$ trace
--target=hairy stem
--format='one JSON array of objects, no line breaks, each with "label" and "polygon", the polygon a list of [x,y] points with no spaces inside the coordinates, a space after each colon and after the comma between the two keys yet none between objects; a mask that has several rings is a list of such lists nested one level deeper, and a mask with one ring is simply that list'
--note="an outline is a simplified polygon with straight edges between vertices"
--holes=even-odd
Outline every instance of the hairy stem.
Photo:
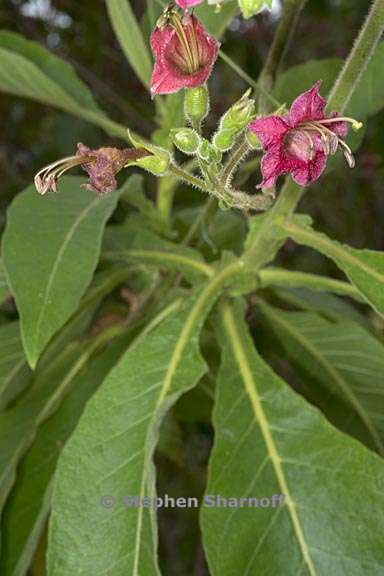
[{"label": "hairy stem", "polygon": [[224,186],[229,186],[231,182],[232,176],[234,172],[243,158],[251,151],[250,147],[245,137],[239,141],[232,151],[220,175],[220,179]]},{"label": "hairy stem", "polygon": [[366,68],[382,35],[384,26],[384,0],[376,0],[372,3],[370,11],[340,74],[333,87],[330,93],[328,103],[328,110],[336,110],[342,113],[348,104],[355,89],[360,80],[362,75]]},{"label": "hairy stem", "polygon": [[259,111],[262,113],[268,113],[268,104],[264,95],[272,90],[278,70],[287,50],[301,12],[307,0],[285,0],[283,15],[280,21],[265,63],[258,80],[258,85],[262,93],[259,100]]},{"label": "hairy stem", "polygon": [[[374,0],[370,12],[346,62],[331,92],[331,96],[328,105],[332,107],[338,107],[340,111],[344,109],[357,85],[357,81],[365,69],[384,30],[384,0]],[[283,242],[273,237],[273,226],[277,219],[289,216],[295,211],[297,205],[306,190],[289,179],[285,183],[277,201],[268,214],[254,238],[252,244],[242,257],[243,261],[253,268],[259,268],[264,264],[271,261]]]}]

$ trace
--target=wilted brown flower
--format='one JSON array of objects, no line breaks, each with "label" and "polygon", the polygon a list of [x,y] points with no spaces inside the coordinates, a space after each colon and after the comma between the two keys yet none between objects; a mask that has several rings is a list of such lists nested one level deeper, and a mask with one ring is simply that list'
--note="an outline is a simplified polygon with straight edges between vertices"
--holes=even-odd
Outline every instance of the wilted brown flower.
[{"label": "wilted brown flower", "polygon": [[67,170],[80,165],[87,173],[89,177],[88,183],[84,185],[87,189],[96,191],[99,195],[111,192],[115,190],[117,186],[116,175],[120,170],[134,162],[140,158],[151,155],[151,152],[143,149],[137,149],[129,148],[121,149],[110,147],[104,147],[93,150],[81,143],[77,143],[77,154],[57,161],[45,167],[37,173],[34,180],[37,191],[41,194],[57,190],[57,181]]}]

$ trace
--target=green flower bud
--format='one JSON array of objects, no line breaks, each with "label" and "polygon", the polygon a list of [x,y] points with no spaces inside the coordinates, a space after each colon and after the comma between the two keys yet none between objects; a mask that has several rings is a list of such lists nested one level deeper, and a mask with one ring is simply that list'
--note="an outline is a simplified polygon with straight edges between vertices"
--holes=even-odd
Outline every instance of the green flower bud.
[{"label": "green flower bud", "polygon": [[191,124],[193,126],[199,125],[207,115],[209,111],[209,95],[206,86],[201,86],[185,90],[184,101],[184,112],[187,119]]},{"label": "green flower bud", "polygon": [[171,138],[175,146],[183,153],[188,155],[192,155],[196,153],[200,144],[200,138],[196,131],[191,128],[181,128],[179,129],[171,129],[170,134]]},{"label": "green flower bud", "polygon": [[247,130],[246,135],[246,139],[249,146],[253,149],[262,149],[261,143],[258,137],[255,133],[250,130]]},{"label": "green flower bud", "polygon": [[151,155],[137,159],[129,164],[138,166],[150,172],[156,176],[164,176],[168,171],[169,166],[172,159],[171,154],[163,148],[158,147],[146,142],[135,135],[133,135],[128,129],[128,135],[134,147],[144,149],[151,153]]},{"label": "green flower bud", "polygon": [[233,130],[223,129],[225,130],[220,130],[214,135],[213,140],[213,146],[222,152],[225,152],[232,148],[236,138],[237,131]]},{"label": "green flower bud", "polygon": [[240,131],[246,127],[252,119],[254,114],[255,106],[254,100],[249,98],[251,92],[250,88],[223,116],[221,119],[220,124],[221,129],[233,130]]},{"label": "green flower bud", "polygon": [[221,152],[214,147],[209,141],[202,137],[198,151],[198,156],[207,162],[220,162],[222,156]]}]

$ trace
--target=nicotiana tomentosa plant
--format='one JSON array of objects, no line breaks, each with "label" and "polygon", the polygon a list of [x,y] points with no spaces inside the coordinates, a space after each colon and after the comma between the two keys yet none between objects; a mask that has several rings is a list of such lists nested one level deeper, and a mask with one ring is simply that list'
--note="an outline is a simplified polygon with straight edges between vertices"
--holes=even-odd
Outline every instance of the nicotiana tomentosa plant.
[{"label": "nicotiana tomentosa plant", "polygon": [[[177,406],[182,397],[213,404],[214,445],[210,457],[204,498],[200,498],[200,524],[207,565],[212,576],[281,575],[380,575],[384,573],[383,516],[380,512],[384,499],[383,341],[352,300],[369,305],[377,315],[384,316],[384,253],[346,246],[316,230],[309,217],[295,212],[306,187],[321,177],[329,159],[331,170],[342,153],[351,169],[355,164],[353,151],[361,141],[347,130],[359,131],[384,98],[377,70],[384,65],[384,0],[375,0],[347,58],[336,76],[323,64],[324,78],[316,76],[320,63],[309,62],[304,72],[309,84],[287,103],[275,89],[277,80],[292,90],[292,70],[278,75],[289,39],[306,0],[285,0],[276,34],[258,81],[251,78],[220,49],[219,38],[238,7],[233,0],[210,6],[199,0],[180,0],[160,8],[149,0],[148,17],[154,24],[150,40],[153,62],[141,28],[127,0],[105,0],[111,23],[128,61],[153,97],[158,128],[149,139],[109,119],[68,64],[15,33],[0,31],[0,90],[56,107],[95,124],[126,142],[124,147],[104,146],[95,150],[79,142],[76,153],[39,170],[31,187],[13,199],[2,241],[0,292],[2,301],[13,297],[20,320],[0,324],[2,374],[0,378],[2,550],[0,570],[4,576],[27,574],[38,546],[45,546],[44,531],[48,521],[47,569],[49,576],[147,576],[159,574],[157,508],[155,450],[172,459],[174,442],[181,429]],[[219,57],[251,86],[222,116],[213,134],[209,134],[204,123],[210,112],[209,78]],[[333,260],[346,277],[345,281],[273,266],[274,258],[288,238]],[[270,337],[297,376],[295,389],[274,371],[257,334],[251,333],[245,314],[250,310],[257,312],[258,327]],[[173,201],[189,184],[201,202],[187,210]],[[255,16],[267,1],[239,0],[244,17]],[[155,201],[146,196],[139,169],[157,179]],[[240,188],[251,172],[258,190],[252,194]],[[89,180],[63,174],[80,166]],[[116,177],[128,170],[127,180],[119,189]],[[371,107],[367,94],[378,96]],[[299,66],[296,81],[302,86]]]}]

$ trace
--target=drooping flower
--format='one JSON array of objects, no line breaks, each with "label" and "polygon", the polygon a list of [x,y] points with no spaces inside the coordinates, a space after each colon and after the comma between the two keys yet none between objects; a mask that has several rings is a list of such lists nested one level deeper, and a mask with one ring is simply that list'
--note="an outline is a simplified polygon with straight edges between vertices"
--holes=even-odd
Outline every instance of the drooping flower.
[{"label": "drooping flower", "polygon": [[304,186],[318,179],[325,168],[328,156],[335,154],[338,149],[342,149],[348,164],[351,168],[356,164],[351,150],[344,140],[348,132],[348,123],[352,124],[353,129],[358,130],[362,124],[350,118],[342,117],[336,113],[326,116],[325,109],[327,102],[318,92],[322,81],[317,81],[312,88],[298,96],[292,105],[288,114],[282,116],[274,115],[259,118],[250,123],[249,127],[258,137],[265,152],[261,162],[261,168],[263,180],[258,188],[269,188],[274,186],[278,175],[290,173],[295,182]]},{"label": "drooping flower", "polygon": [[77,154],[72,156],[61,159],[45,167],[37,173],[34,180],[35,186],[38,192],[43,195],[50,191],[57,192],[57,181],[67,170],[80,165],[87,173],[89,177],[88,183],[84,185],[87,189],[96,191],[100,195],[114,191],[117,187],[116,174],[123,168],[132,163],[139,158],[150,155],[150,151],[128,148],[124,149],[120,149],[109,147],[103,147],[96,150],[92,150],[80,142],[77,146]]},{"label": "drooping flower", "polygon": [[184,10],[186,10],[199,4],[203,1],[201,0],[175,0],[176,4],[181,8]]},{"label": "drooping flower", "polygon": [[216,59],[219,46],[219,42],[207,32],[199,20],[193,15],[181,15],[173,9],[168,9],[160,19],[151,37],[151,46],[155,61],[151,82],[151,95],[175,93],[184,88],[192,88],[203,85],[207,80],[211,72]]}]

